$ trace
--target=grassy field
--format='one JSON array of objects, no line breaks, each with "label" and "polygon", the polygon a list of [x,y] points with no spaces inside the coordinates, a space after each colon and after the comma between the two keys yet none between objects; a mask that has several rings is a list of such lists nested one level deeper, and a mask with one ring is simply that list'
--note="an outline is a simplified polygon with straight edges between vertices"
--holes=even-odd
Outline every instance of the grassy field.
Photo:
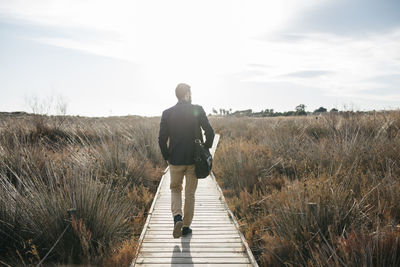
[{"label": "grassy field", "polygon": [[[400,266],[400,112],[365,114],[349,113],[302,117],[255,118],[211,117],[211,123],[221,138],[214,162],[214,172],[252,250],[261,266]],[[22,116],[0,116],[0,266],[44,263],[68,263],[110,266],[127,266],[131,261],[149,208],[165,165],[157,144],[159,118],[122,117],[108,118],[52,117],[24,115]]]},{"label": "grassy field", "polygon": [[30,116],[0,116],[0,265],[10,266],[53,262],[115,266],[128,266],[133,257],[138,236],[142,229],[149,208],[165,165],[160,155],[157,140],[159,119],[148,119],[136,117],[126,117],[97,119],[64,117]]},{"label": "grassy field", "polygon": [[214,118],[212,124],[222,137],[216,153],[214,171],[232,210],[239,220],[244,234],[252,250],[261,266],[400,266],[400,112],[362,114],[351,113],[316,116],[284,118]]}]

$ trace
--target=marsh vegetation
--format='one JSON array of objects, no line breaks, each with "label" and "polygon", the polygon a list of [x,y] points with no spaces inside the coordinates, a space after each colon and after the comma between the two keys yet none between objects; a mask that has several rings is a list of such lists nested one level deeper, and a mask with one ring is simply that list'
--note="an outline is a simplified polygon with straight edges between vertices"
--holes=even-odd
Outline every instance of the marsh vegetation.
[{"label": "marsh vegetation", "polygon": [[[211,117],[210,122],[221,137],[214,163],[214,172],[260,266],[400,266],[400,112],[388,112],[360,114],[354,113],[331,113],[318,116],[258,118],[240,117]],[[44,263],[68,263],[110,266],[127,266],[131,261],[149,208],[165,165],[157,144],[159,118],[122,117],[102,118],[57,117],[21,114],[13,116],[1,116],[0,124],[0,264],[16,265]]]},{"label": "marsh vegetation", "polygon": [[88,264],[116,266],[129,265],[136,249],[136,241],[139,236],[164,166],[157,144],[158,126],[158,119],[148,119],[136,117],[102,118],[54,117],[35,115],[24,115],[20,116],[2,116],[0,123],[0,263],[11,266],[54,262],[61,263]]},{"label": "marsh vegetation", "polygon": [[315,116],[284,118],[227,118],[215,119],[211,122],[222,137],[215,158],[214,172],[222,188],[232,210],[241,224],[243,232],[261,266],[400,266],[400,112],[389,112],[362,114],[348,112],[341,114],[327,114],[323,116]]}]

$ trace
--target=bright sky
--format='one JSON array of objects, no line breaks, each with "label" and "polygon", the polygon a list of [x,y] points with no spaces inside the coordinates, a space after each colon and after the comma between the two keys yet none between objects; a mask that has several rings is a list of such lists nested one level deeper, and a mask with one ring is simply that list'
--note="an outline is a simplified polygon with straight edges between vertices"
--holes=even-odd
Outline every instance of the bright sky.
[{"label": "bright sky", "polygon": [[400,102],[400,0],[284,0],[278,1],[228,0],[208,1],[170,0],[151,1],[53,0],[0,0],[0,111],[29,110],[26,99],[37,97],[43,99],[53,96],[61,96],[68,104],[67,114],[94,116],[122,115],[133,114],[150,116],[160,115],[162,111],[176,103],[174,89],[179,82],[191,84],[193,103],[201,104],[209,114],[213,107],[237,110],[251,108],[256,111],[273,108],[278,111],[294,110],[295,106],[302,103],[311,111],[319,107],[362,110],[381,109],[399,109]]}]

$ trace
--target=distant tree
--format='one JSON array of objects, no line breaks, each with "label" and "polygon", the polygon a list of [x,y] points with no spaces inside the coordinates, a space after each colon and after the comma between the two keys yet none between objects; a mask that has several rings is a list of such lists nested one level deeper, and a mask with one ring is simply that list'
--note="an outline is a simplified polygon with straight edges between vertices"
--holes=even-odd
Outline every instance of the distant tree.
[{"label": "distant tree", "polygon": [[244,110],[242,111],[244,115],[249,116],[251,115],[253,111],[251,110],[253,109],[247,109],[249,110]]},{"label": "distant tree", "polygon": [[238,110],[232,113],[232,115],[239,116],[252,116],[252,109],[248,109],[246,110]]},{"label": "distant tree", "polygon": [[262,116],[273,116],[274,114],[274,110],[272,109],[266,109],[263,111],[260,112],[264,115]]},{"label": "distant tree", "polygon": [[297,106],[296,106],[295,110],[296,110],[295,114],[298,115],[305,115],[307,114],[305,110],[306,106],[307,105],[301,104]]},{"label": "distant tree", "polygon": [[323,113],[327,112],[327,109],[323,107],[320,107],[313,112],[315,113]]},{"label": "distant tree", "polygon": [[297,111],[299,112],[295,111],[288,111],[286,112],[285,112],[281,115],[285,116],[289,116],[300,115],[304,115],[308,114],[304,111]]},{"label": "distant tree", "polygon": [[217,115],[218,113],[218,111],[214,108],[212,108],[212,110],[213,114]]},{"label": "distant tree", "polygon": [[297,106],[296,106],[295,110],[297,111],[295,112],[304,111],[305,111],[306,105],[302,104],[301,104]]},{"label": "distant tree", "polygon": [[338,112],[338,109],[334,108],[333,107],[330,111],[331,113]]}]

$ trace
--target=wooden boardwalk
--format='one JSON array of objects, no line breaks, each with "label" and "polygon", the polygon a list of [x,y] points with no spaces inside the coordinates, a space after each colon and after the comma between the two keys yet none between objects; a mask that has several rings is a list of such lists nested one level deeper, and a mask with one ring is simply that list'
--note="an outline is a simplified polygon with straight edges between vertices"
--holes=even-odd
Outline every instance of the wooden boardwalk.
[{"label": "wooden boardwalk", "polygon": [[[156,194],[143,230],[139,240],[140,246],[134,261],[131,266],[236,266],[258,266],[243,236],[238,229],[238,225],[226,203],[221,190],[215,180],[215,176],[211,175],[205,179],[200,179],[196,193],[195,211],[193,221],[191,226],[193,233],[189,236],[176,239],[172,237],[173,225],[173,220],[170,209],[170,177],[168,168],[163,176]],[[220,135],[216,135],[213,147],[210,152],[214,154]]]}]

